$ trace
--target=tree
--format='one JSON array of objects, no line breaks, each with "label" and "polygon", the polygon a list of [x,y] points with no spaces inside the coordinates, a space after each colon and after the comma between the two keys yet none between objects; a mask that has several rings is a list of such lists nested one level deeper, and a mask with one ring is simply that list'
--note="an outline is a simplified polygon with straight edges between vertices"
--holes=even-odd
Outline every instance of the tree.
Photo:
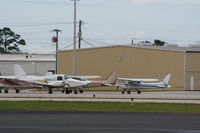
[{"label": "tree", "polygon": [[11,29],[7,27],[6,27],[2,29],[0,29],[0,53],[7,53],[20,52],[20,50],[18,46],[20,45],[24,45],[22,46],[26,45],[26,43],[24,39],[23,38],[22,40],[20,35],[15,33],[16,32],[11,31]]},{"label": "tree", "polygon": [[140,43],[152,43],[149,41],[140,41]]},{"label": "tree", "polygon": [[154,40],[154,46],[164,46],[165,42],[160,40]]}]

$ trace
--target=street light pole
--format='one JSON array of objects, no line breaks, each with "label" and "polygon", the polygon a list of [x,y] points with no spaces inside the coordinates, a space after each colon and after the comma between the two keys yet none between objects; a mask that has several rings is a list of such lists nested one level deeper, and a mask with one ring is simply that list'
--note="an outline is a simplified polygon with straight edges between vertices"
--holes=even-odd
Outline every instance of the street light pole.
[{"label": "street light pole", "polygon": [[54,37],[53,36],[52,41],[56,43],[56,70],[55,72],[57,75],[58,71],[58,40],[59,40],[58,36],[59,38],[58,33],[62,31],[58,29],[54,29],[53,32],[56,32],[56,37]]},{"label": "street light pole", "polygon": [[74,27],[73,42],[73,52],[72,67],[72,72],[75,77],[76,73],[76,2],[80,0],[72,0],[70,1],[74,1]]}]

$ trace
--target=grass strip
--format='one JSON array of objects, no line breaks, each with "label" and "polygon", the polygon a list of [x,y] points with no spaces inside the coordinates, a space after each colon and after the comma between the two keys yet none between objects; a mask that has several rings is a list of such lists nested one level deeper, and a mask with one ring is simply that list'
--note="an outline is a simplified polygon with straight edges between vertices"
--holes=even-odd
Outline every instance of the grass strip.
[{"label": "grass strip", "polygon": [[34,102],[26,101],[20,102],[22,101],[17,102],[5,101],[1,101],[0,104],[0,110],[3,111],[82,111],[103,112],[145,112],[166,113],[190,113],[188,114],[195,113],[200,113],[200,105],[194,104],[167,104],[147,103],[133,103],[135,104],[130,103],[126,103],[108,102],[53,102],[49,101],[49,102],[40,101]]}]

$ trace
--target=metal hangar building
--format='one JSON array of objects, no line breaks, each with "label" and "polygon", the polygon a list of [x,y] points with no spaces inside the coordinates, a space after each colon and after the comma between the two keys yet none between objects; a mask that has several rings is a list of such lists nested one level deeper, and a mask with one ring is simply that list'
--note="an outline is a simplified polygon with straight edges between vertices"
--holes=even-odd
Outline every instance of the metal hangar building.
[{"label": "metal hangar building", "polygon": [[0,54],[0,75],[5,75],[9,76],[10,75],[14,75],[14,69],[13,65],[16,64],[18,64],[23,68],[27,75],[37,75],[39,76],[44,75],[48,72],[55,72],[56,59],[54,54]]},{"label": "metal hangar building", "polygon": [[[76,75],[100,75],[105,78],[113,71],[118,72],[118,77],[135,78],[163,78],[166,74],[171,73],[172,77],[170,81],[170,85],[174,88],[185,88],[185,90],[196,90],[200,89],[200,47],[179,47],[157,46],[139,46],[119,45],[114,46],[82,49],[76,51]],[[70,75],[72,74],[72,62],[73,50],[67,50],[58,52],[58,72]]]}]

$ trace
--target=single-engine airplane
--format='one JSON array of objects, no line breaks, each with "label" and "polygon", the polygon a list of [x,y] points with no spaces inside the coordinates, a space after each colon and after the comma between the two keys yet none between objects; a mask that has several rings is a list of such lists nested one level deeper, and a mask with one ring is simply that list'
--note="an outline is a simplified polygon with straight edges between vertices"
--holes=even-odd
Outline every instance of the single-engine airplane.
[{"label": "single-engine airplane", "polygon": [[171,74],[167,74],[164,78],[160,80],[158,79],[145,79],[141,78],[143,79],[127,78],[119,78],[117,79],[123,81],[116,84],[117,88],[122,88],[123,90],[122,89],[122,94],[125,94],[126,91],[128,95],[129,94],[131,93],[131,90],[136,90],[138,94],[141,94],[141,89],[154,88],[165,88],[172,87],[168,84],[171,76]]}]

